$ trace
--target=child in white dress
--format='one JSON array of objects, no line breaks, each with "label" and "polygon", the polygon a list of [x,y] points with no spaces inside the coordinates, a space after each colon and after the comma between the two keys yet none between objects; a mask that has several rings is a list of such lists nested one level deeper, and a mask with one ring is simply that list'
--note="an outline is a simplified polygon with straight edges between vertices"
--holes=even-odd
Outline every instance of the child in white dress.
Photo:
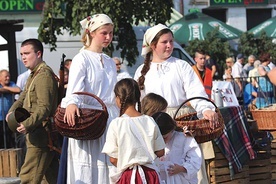
[{"label": "child in white dress", "polygon": [[166,184],[198,184],[197,173],[201,167],[202,160],[200,148],[194,138],[183,134],[182,132],[175,131],[176,125],[175,121],[171,117],[171,116],[164,112],[158,112],[152,115],[158,125],[162,135],[166,144],[165,151],[165,155],[159,159],[161,159],[159,166],[161,173],[161,179],[165,181]]},{"label": "child in white dress", "polygon": [[[110,158],[110,162],[117,168],[114,172],[110,171],[111,175],[110,176],[112,182],[124,184],[129,183],[141,183],[160,184],[158,169],[154,162],[155,159],[164,155],[164,150],[165,144],[159,129],[152,117],[140,114],[140,91],[137,83],[134,79],[127,78],[119,81],[115,86],[114,90],[116,98],[116,103],[120,110],[120,117],[113,119],[108,127],[106,140],[102,152],[107,154]],[[136,109],[136,103],[138,106],[138,112]]]}]

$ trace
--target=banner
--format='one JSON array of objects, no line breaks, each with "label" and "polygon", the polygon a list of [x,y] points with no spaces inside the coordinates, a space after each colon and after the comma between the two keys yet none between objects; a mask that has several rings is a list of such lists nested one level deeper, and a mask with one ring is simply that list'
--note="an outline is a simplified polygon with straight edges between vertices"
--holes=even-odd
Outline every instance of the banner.
[{"label": "banner", "polygon": [[214,101],[214,93],[216,89],[220,90],[222,94],[223,98],[223,105],[224,107],[231,106],[239,106],[239,104],[236,96],[231,83],[227,81],[213,81],[212,94],[212,98]]},{"label": "banner", "polygon": [[40,13],[43,9],[43,5],[44,7],[45,0],[0,0],[0,13],[9,12],[34,12],[39,11]]},{"label": "banner", "polygon": [[269,0],[209,0],[209,3],[210,7],[215,6],[225,7],[234,6],[240,6],[238,7],[247,6],[259,6],[268,5]]}]

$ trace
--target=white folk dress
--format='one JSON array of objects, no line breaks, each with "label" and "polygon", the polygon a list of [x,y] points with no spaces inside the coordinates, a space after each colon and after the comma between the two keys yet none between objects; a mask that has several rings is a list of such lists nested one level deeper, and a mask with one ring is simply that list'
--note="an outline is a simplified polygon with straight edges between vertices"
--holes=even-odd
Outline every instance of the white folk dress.
[{"label": "white folk dress", "polygon": [[[152,62],[149,70],[145,76],[145,83],[144,81],[145,89],[141,92],[145,95],[149,93],[155,93],[160,95],[166,99],[168,103],[167,113],[173,117],[177,108],[181,105],[184,101],[193,97],[203,97],[208,98],[203,85],[191,66],[187,62],[180,59],[173,57],[171,57],[161,63],[156,63]],[[206,110],[210,109],[215,111],[215,107],[209,102],[205,100],[198,99],[190,101],[191,104],[194,109],[182,108],[178,114],[178,116],[192,112],[195,109],[199,118],[203,117],[202,113]],[[206,159],[214,158],[214,153],[211,141],[201,144],[203,153]],[[198,178],[200,183],[207,183],[207,176],[205,170],[205,164],[202,164],[202,167],[198,174]],[[141,71],[144,64],[140,65],[135,72],[134,78],[137,82],[141,75]],[[204,158],[202,156],[202,162],[204,162]]]},{"label": "white folk dress", "polygon": [[[141,165],[157,170],[159,170],[153,161],[157,158],[154,152],[161,150],[165,148],[165,144],[163,138],[157,125],[154,120],[150,117],[146,115],[135,117],[130,117],[124,114],[124,115],[115,119],[111,122],[107,132],[107,136],[105,145],[102,152],[105,153],[111,157],[118,159],[117,164],[117,171],[116,171],[118,175],[122,174],[124,170],[140,165]],[[140,175],[142,176],[141,169],[137,169]],[[132,170],[135,172],[136,168]],[[117,180],[120,178],[118,176]]]},{"label": "white folk dress", "polygon": [[[167,184],[197,184],[198,181],[197,176],[197,172],[200,170],[202,161],[200,148],[194,138],[192,137],[183,136],[183,132],[176,132],[175,130],[174,134],[171,139],[167,144],[166,142],[165,154],[161,159],[160,163],[161,169],[161,178],[165,180]],[[186,168],[187,172],[188,173],[183,172],[175,175],[169,176],[167,171],[168,167],[173,164],[177,164]]]},{"label": "white folk dress", "polygon": [[[108,56],[104,54],[96,53],[87,50],[83,50],[73,58],[70,70],[68,86],[65,99],[63,98],[61,106],[66,107],[70,104],[76,104],[80,107],[85,107],[84,103],[89,103],[84,101],[79,95],[72,95],[72,93],[81,91],[93,93],[99,97],[106,104],[109,115],[107,127],[113,118],[118,117],[119,113],[117,106],[115,104],[115,95],[113,90],[117,80],[116,77],[116,67],[112,59]],[[108,166],[112,166],[105,154],[101,153],[106,137],[107,128],[105,132],[99,139],[93,140],[78,140],[71,138],[68,139],[67,183],[77,183],[100,184],[104,184],[109,183],[108,170]],[[101,107],[102,106],[95,102],[93,106]],[[86,99],[90,102],[90,97]]]}]

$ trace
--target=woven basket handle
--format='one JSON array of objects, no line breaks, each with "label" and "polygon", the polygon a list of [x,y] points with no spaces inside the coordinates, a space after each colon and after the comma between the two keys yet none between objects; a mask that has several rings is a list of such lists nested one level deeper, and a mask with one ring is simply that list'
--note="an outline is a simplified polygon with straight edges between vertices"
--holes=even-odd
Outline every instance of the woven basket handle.
[{"label": "woven basket handle", "polygon": [[215,103],[209,99],[204,97],[194,97],[190,98],[184,101],[179,107],[176,111],[174,117],[175,120],[176,118],[176,116],[178,112],[182,107],[184,105],[188,102],[195,99],[203,99],[212,103],[215,107],[217,110],[217,107]]},{"label": "woven basket handle", "polygon": [[72,94],[83,95],[87,95],[94,98],[101,104],[104,111],[107,112],[107,110],[106,106],[102,100],[97,96],[91,93],[85,92],[76,92]]}]

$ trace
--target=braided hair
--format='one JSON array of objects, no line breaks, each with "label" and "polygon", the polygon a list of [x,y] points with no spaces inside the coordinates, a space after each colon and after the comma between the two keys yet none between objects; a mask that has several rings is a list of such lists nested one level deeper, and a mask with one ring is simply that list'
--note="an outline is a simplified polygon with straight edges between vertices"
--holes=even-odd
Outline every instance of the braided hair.
[{"label": "braided hair", "polygon": [[141,95],[138,84],[135,80],[130,78],[125,78],[127,79],[123,79],[116,83],[114,90],[115,96],[119,98],[120,100],[121,105],[120,112],[120,116],[124,114],[127,108],[132,105],[136,105],[137,102],[138,107],[138,111],[141,112],[141,108],[140,97]]}]

